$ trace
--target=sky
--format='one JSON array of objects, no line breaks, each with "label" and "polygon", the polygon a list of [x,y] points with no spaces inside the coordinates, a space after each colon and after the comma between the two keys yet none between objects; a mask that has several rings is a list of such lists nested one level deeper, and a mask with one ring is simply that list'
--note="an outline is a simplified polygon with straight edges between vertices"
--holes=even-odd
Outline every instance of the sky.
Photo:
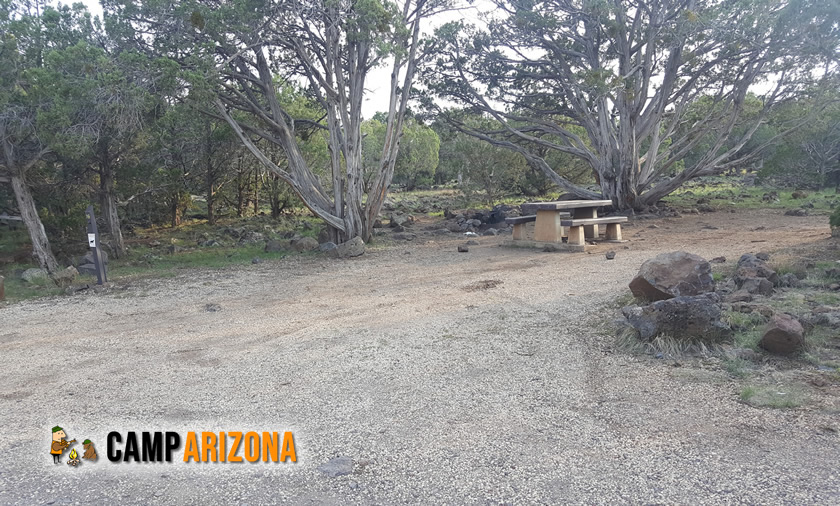
[{"label": "sky", "polygon": [[[387,112],[389,103],[391,65],[389,64],[374,69],[368,74],[366,82],[366,91],[363,106],[363,117],[370,118],[377,112]],[[423,35],[428,35],[437,27],[448,22],[459,19],[464,19],[470,23],[479,23],[480,11],[485,11],[493,5],[487,0],[478,0],[472,9],[442,14],[432,19],[428,20],[423,30]],[[94,15],[102,17],[102,10],[99,0],[81,0]],[[63,3],[70,3],[72,0],[63,0]]]}]

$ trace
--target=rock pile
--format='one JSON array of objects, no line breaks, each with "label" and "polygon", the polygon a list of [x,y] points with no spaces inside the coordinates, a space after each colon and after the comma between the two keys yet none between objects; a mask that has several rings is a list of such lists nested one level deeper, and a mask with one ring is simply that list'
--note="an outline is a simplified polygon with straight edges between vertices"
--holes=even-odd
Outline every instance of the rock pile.
[{"label": "rock pile", "polygon": [[[733,333],[733,329],[723,316],[725,310],[755,314],[758,319],[767,319],[768,323],[763,331],[759,346],[767,352],[780,355],[790,355],[801,351],[805,346],[803,322],[806,327],[819,324],[840,328],[840,308],[820,307],[814,309],[810,317],[796,316],[779,311],[778,305],[761,302],[772,297],[805,297],[800,294],[784,291],[800,285],[800,276],[791,272],[781,276],[768,265],[769,255],[765,253],[745,254],[739,258],[733,276],[716,286],[712,277],[709,263],[699,256],[679,251],[659,255],[645,262],[628,286],[637,298],[653,302],[647,305],[632,305],[622,309],[623,317],[622,324],[634,328],[640,339],[649,341],[660,334],[688,341],[700,340],[718,342],[729,339]],[[726,258],[720,257],[717,262],[724,263]],[[826,270],[826,276],[831,277],[832,272]]]},{"label": "rock pile", "polygon": [[701,339],[716,341],[728,338],[731,334],[731,327],[721,319],[722,309],[720,296],[714,293],[715,286],[709,262],[699,256],[682,251],[677,251],[659,255],[643,263],[638,273],[628,285],[636,298],[655,302],[646,306],[630,306],[623,308],[622,312],[625,317],[625,323],[637,331],[641,340],[650,340],[662,334],[689,341]]}]

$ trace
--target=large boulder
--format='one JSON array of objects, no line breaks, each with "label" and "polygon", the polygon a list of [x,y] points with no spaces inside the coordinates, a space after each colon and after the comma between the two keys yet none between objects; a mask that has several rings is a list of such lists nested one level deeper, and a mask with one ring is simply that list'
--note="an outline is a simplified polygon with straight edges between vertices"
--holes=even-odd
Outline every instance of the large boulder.
[{"label": "large boulder", "polygon": [[65,269],[57,272],[56,272],[53,277],[55,284],[62,288],[65,288],[71,285],[79,275],[78,271],[74,266],[70,266]]},{"label": "large boulder", "polygon": [[324,242],[319,245],[319,250],[322,252],[327,252],[333,250],[337,248],[336,244],[330,241],[326,241],[328,242]]},{"label": "large boulder", "polygon": [[711,272],[711,266],[708,261],[699,256],[682,251],[664,253],[644,262],[635,278],[631,281],[629,286],[634,296],[647,300],[654,301],[667,299],[680,296],[691,296],[714,291],[715,287]]},{"label": "large boulder", "polygon": [[738,262],[734,277],[739,286],[747,279],[752,278],[763,278],[768,280],[775,286],[778,282],[778,276],[776,272],[767,266],[765,260],[753,254],[743,254]]},{"label": "large boulder", "polygon": [[337,246],[333,249],[326,251],[327,255],[337,258],[357,257],[365,253],[365,242],[358,236],[350,240]]},{"label": "large boulder", "polygon": [[759,253],[755,255],[751,254],[742,255],[738,262],[736,270],[733,278],[740,291],[743,290],[752,294],[769,296],[772,295],[774,286],[780,283],[777,273],[766,265],[766,260],[770,257],[766,254]]},{"label": "large boulder", "polygon": [[773,283],[768,280],[769,279],[758,277],[749,277],[741,279],[739,292],[745,292],[751,294],[769,296],[773,294]]},{"label": "large boulder", "polygon": [[782,355],[789,355],[795,353],[803,348],[804,344],[803,329],[802,325],[794,318],[786,314],[776,314],[771,319],[759,343],[760,347],[772,353]]},{"label": "large boulder", "polygon": [[84,275],[93,276],[97,276],[97,270],[95,264],[91,263],[83,264],[78,266],[77,270],[79,274]]},{"label": "large boulder", "polygon": [[390,217],[390,222],[389,226],[392,228],[401,227],[405,227],[410,225],[414,223],[414,217],[410,215],[406,215],[401,213],[393,213]]},{"label": "large boulder", "polygon": [[[88,250],[84,255],[77,258],[74,264],[77,267],[81,265],[88,264],[94,264],[94,257],[93,250]],[[104,249],[100,248],[101,257],[104,264],[108,265],[109,261],[108,254]]]},{"label": "large boulder", "polygon": [[515,207],[503,204],[498,204],[492,209],[482,221],[489,224],[496,224],[504,222],[506,218],[519,214]]},{"label": "large boulder", "polygon": [[40,281],[49,279],[49,275],[45,270],[38,268],[31,268],[26,270],[20,275],[21,279],[29,283],[32,283]]},{"label": "large boulder", "polygon": [[669,299],[657,301],[647,306],[629,306],[622,309],[628,324],[638,331],[641,340],[651,340],[662,333],[681,340],[704,340],[710,342],[719,341],[729,338],[732,333],[730,326],[721,320],[722,313],[719,296],[713,292],[694,296],[680,296]]},{"label": "large boulder", "polygon": [[290,241],[290,245],[293,250],[297,252],[302,252],[311,251],[315,250],[319,248],[319,243],[315,238],[309,237],[303,237],[298,239],[294,239]]}]

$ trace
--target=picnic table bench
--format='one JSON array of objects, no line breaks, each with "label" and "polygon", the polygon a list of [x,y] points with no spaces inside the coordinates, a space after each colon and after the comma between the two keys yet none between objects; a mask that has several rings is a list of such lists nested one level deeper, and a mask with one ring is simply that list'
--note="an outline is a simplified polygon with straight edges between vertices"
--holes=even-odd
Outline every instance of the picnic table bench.
[{"label": "picnic table bench", "polygon": [[611,200],[570,200],[566,201],[525,203],[521,207],[528,215],[506,219],[507,223],[513,225],[513,242],[525,242],[525,224],[535,221],[533,245],[537,247],[547,244],[563,244],[562,240],[564,236],[568,237],[567,247],[572,250],[581,251],[585,250],[586,239],[597,239],[600,233],[599,225],[606,225],[605,240],[622,242],[620,223],[628,221],[624,216],[598,218],[597,208],[612,205]]},{"label": "picnic table bench", "polygon": [[599,224],[606,224],[605,241],[622,242],[620,223],[627,222],[627,217],[621,216],[614,217],[608,217],[581,219],[561,220],[562,226],[569,227],[568,240],[568,244],[573,245],[585,245],[586,234],[584,229],[589,226],[598,227]]}]

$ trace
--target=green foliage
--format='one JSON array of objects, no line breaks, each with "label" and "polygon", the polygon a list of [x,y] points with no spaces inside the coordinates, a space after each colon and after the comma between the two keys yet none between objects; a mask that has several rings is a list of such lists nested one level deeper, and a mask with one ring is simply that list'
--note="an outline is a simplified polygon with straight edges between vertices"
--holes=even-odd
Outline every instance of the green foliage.
[{"label": "green foliage", "polygon": [[831,227],[840,227],[840,206],[838,206],[831,214],[829,218],[829,223]]},{"label": "green foliage", "polygon": [[[432,126],[440,137],[440,160],[436,180],[439,184],[455,181],[469,200],[480,200],[487,204],[492,204],[503,200],[510,195],[544,195],[557,189],[540,170],[529,164],[522,155],[505,148],[488,143],[439,121]],[[498,122],[476,115],[468,114],[458,111],[449,111],[464,125],[469,129],[492,130],[500,128]],[[570,162],[571,158],[563,155],[550,153],[545,156],[558,166]],[[564,175],[570,173],[563,169]],[[589,174],[588,168],[583,171]]]},{"label": "green foliage", "polygon": [[469,196],[473,194],[480,194],[482,199],[488,204],[492,205],[510,193],[517,186],[517,182],[522,178],[528,169],[527,162],[521,155],[467,135],[462,135],[457,138],[454,146],[456,154],[460,159],[461,173],[460,188]]},{"label": "green foliage", "polygon": [[[741,171],[733,176],[717,176],[700,178],[688,183],[662,200],[669,205],[684,209],[697,208],[699,199],[705,199],[709,205],[719,210],[738,209],[788,209],[800,207],[804,204],[813,205],[807,210],[812,214],[827,214],[840,205],[840,196],[833,190],[809,191],[806,199],[794,199],[792,195],[795,190],[766,186],[744,186],[740,184]],[[769,194],[775,194],[779,199],[769,198]]]},{"label": "green foliage", "polygon": [[[749,165],[759,152],[808,116],[800,113],[789,125],[767,123],[767,115],[793,98],[817,97],[824,104],[823,90],[838,69],[834,63],[838,42],[836,2],[826,1],[775,3],[761,0],[744,2],[646,3],[643,10],[632,2],[499,2],[504,15],[492,17],[483,26],[454,21],[439,28],[431,44],[437,51],[424,77],[431,97],[455,101],[468,110],[485,113],[498,120],[504,128],[472,130],[479,137],[525,155],[562,186],[580,196],[610,198],[620,207],[645,208],[693,178]],[[566,153],[582,160],[600,176],[598,192],[581,186],[557,171],[545,156],[552,152]],[[762,96],[746,93],[764,88]]]},{"label": "green foliage", "polygon": [[810,120],[768,148],[762,158],[763,164],[760,174],[763,178],[774,180],[789,186],[822,188],[840,186],[840,103],[838,99],[840,95],[835,89],[831,94],[833,101],[816,113],[812,110],[822,106],[813,99],[807,98],[789,103],[770,116],[767,129],[781,130],[796,117],[808,112],[812,113]]},{"label": "green foliage", "polygon": [[[404,123],[400,144],[400,148],[395,165],[393,182],[404,187],[408,190],[413,190],[418,186],[432,184],[439,161],[440,139],[435,131],[419,122],[412,120],[408,120]],[[386,134],[386,125],[382,120],[382,114],[362,123],[363,146],[363,160],[365,171],[365,177],[368,181],[378,172]]]}]

